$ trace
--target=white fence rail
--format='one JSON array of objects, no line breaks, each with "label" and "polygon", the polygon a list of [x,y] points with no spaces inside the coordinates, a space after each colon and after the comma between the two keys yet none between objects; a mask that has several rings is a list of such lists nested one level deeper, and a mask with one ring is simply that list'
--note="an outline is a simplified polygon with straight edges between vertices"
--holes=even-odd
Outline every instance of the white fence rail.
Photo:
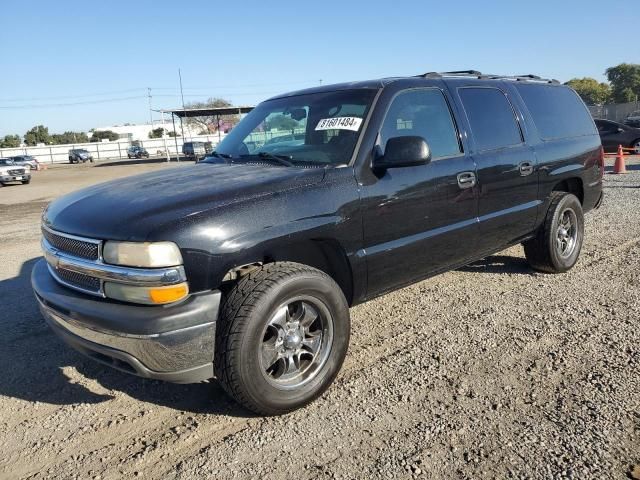
[{"label": "white fence rail", "polygon": [[[116,159],[127,158],[127,149],[133,144],[128,139],[110,142],[97,142],[59,145],[10,148],[0,148],[0,157],[8,157],[18,155],[30,155],[35,157],[42,164],[64,163],[68,162],[68,150],[82,148],[90,152],[95,160]],[[151,139],[134,142],[146,149],[150,155],[166,155],[165,144],[169,155],[174,157],[182,153],[182,146],[185,141],[196,141],[211,142],[215,148],[219,140],[218,134],[206,136],[195,136],[186,138],[178,137],[168,137],[164,139]],[[220,138],[224,138],[223,134]]]}]

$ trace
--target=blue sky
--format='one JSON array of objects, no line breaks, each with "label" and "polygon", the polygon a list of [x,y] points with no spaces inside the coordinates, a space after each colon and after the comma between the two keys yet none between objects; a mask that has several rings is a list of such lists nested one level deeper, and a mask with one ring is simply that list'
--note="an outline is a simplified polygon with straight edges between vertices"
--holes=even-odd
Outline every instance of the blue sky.
[{"label": "blue sky", "polygon": [[[101,2],[3,0],[0,19],[0,52],[3,63],[0,78],[0,134],[23,134],[34,125],[45,124],[52,133],[125,123],[142,123],[149,119],[147,87],[151,87],[153,108],[179,107],[178,72],[181,67],[186,101],[201,100],[211,96],[227,98],[235,104],[253,104],[277,93],[325,83],[447,70],[472,68],[491,73],[533,73],[565,81],[573,77],[592,76],[603,81],[605,68],[624,62],[640,62],[640,47],[629,41],[630,22],[638,0],[571,0],[501,1],[458,0],[449,2],[424,0],[364,1],[341,0],[236,2],[139,0]],[[96,102],[82,105],[57,105],[80,102]]]}]

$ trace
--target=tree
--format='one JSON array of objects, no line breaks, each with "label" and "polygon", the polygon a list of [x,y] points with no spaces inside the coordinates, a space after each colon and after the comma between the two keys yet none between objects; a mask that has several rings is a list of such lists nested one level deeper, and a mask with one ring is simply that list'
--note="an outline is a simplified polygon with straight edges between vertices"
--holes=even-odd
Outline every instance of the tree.
[{"label": "tree", "polygon": [[[185,118],[185,123],[192,127],[199,127],[207,133],[211,131],[217,131],[220,125],[217,125],[218,117],[214,115],[210,116],[196,117]],[[210,98],[204,102],[192,102],[184,105],[186,109],[197,108],[218,108],[231,107],[232,105],[230,101],[220,98]],[[234,126],[240,120],[239,115],[225,115],[225,122]]]},{"label": "tree", "polygon": [[162,138],[165,131],[165,129],[161,127],[157,127],[159,128],[152,129],[149,133],[148,137],[151,139]]},{"label": "tree", "polygon": [[21,140],[19,136],[17,135],[5,135],[4,138],[0,139],[0,148],[16,148],[20,146]]},{"label": "tree", "polygon": [[90,139],[91,142],[98,142],[104,139],[108,139],[109,141],[113,141],[118,140],[119,136],[118,134],[110,130],[94,130]]},{"label": "tree", "polygon": [[299,126],[299,122],[292,118],[285,115],[276,115],[268,121],[267,129],[288,130],[293,130]]},{"label": "tree", "polygon": [[640,64],[631,64],[623,63],[613,67],[608,68],[605,73],[612,87],[613,100],[618,103],[622,103],[636,101],[640,96]]},{"label": "tree", "polygon": [[576,91],[587,105],[602,105],[611,100],[611,89],[608,84],[599,82],[595,79],[588,77],[583,78],[574,78],[565,83]]},{"label": "tree", "polygon": [[26,145],[33,146],[37,145],[39,143],[48,144],[50,141],[50,137],[49,133],[48,128],[41,125],[37,125],[39,126],[35,126],[25,134],[24,139]]},{"label": "tree", "polygon": [[82,132],[65,131],[64,133],[60,134],[51,134],[50,139],[51,144],[58,145],[70,144],[77,143],[86,143],[90,141],[86,133]]},{"label": "tree", "polygon": [[169,137],[175,137],[180,136],[174,131],[168,131],[168,133],[167,133]]}]

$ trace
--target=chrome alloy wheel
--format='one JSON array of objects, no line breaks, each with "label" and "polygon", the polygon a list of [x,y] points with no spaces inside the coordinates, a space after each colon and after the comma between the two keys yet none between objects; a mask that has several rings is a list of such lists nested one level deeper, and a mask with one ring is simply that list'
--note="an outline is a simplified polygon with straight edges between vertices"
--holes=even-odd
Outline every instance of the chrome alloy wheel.
[{"label": "chrome alloy wheel", "polygon": [[571,209],[565,209],[560,216],[557,229],[556,246],[558,254],[563,258],[569,257],[573,252],[577,244],[578,238],[578,222],[575,212]]},{"label": "chrome alloy wheel", "polygon": [[328,359],[333,341],[333,320],[326,306],[319,300],[312,297],[304,296],[292,299],[278,307],[266,326],[263,335],[260,359],[263,375],[268,382],[280,389],[294,389],[303,385],[315,377]]}]

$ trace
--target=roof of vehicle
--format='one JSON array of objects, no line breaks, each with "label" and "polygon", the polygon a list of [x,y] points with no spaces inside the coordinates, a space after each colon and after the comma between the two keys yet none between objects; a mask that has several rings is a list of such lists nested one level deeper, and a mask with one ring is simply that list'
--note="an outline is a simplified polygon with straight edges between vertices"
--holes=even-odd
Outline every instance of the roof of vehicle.
[{"label": "roof of vehicle", "polygon": [[496,81],[505,80],[542,84],[560,85],[559,80],[543,78],[533,74],[509,75],[485,74],[476,70],[462,70],[460,71],[438,72],[429,72],[419,75],[406,77],[391,77],[378,79],[330,84],[313,87],[285,93],[269,98],[269,100],[307,94],[356,89],[380,89],[396,81],[420,78],[429,79],[437,79],[450,80],[454,79],[469,80],[492,80]]}]

